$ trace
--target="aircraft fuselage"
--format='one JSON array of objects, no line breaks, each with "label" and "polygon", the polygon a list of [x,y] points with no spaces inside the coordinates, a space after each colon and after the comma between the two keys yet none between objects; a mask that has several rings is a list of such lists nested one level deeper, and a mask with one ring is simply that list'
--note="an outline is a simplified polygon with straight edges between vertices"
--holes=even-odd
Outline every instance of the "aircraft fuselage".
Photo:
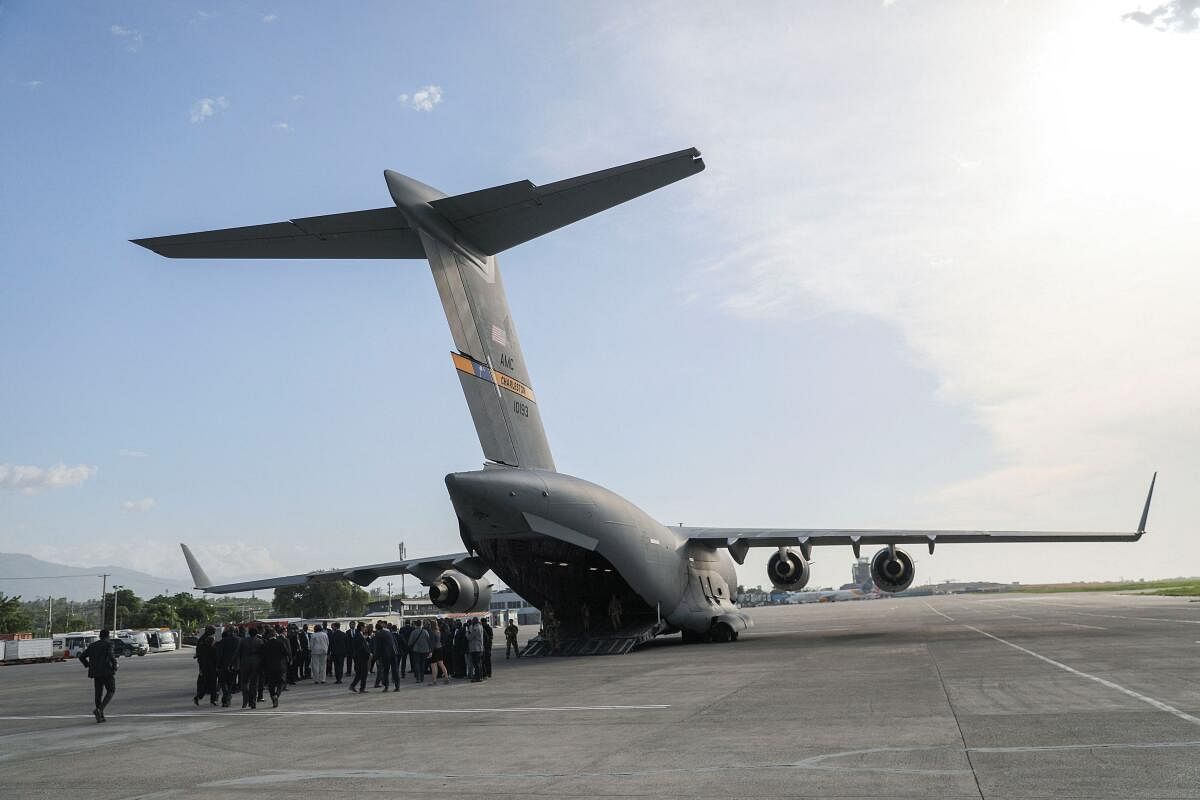
[{"label": "aircraft fuselage", "polygon": [[749,617],[735,606],[737,583],[735,565],[727,550],[689,541],[655,520],[631,502],[598,485],[567,475],[550,471],[498,467],[447,475],[445,479],[467,549],[478,551],[502,580],[539,608],[549,601],[567,631],[579,630],[586,615],[595,629],[609,624],[606,614],[614,594],[622,607],[622,625],[662,621],[662,630],[679,629],[705,634],[724,622],[735,634],[753,625]]}]

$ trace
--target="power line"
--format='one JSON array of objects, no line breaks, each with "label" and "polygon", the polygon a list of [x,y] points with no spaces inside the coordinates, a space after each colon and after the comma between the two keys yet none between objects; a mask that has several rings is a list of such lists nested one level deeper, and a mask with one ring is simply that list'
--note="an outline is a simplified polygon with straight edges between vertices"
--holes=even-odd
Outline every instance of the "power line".
[{"label": "power line", "polygon": [[14,577],[0,577],[0,581],[21,580],[63,579],[72,578],[84,578],[105,577],[100,574],[73,574],[71,575],[30,576]]}]

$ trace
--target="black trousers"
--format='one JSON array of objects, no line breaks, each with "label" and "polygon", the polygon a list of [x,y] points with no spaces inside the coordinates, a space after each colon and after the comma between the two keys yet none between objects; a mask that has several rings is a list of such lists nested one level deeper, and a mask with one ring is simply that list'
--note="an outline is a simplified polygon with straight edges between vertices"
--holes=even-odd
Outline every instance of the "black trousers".
[{"label": "black trousers", "polygon": [[260,664],[248,664],[242,663],[239,678],[241,685],[243,705],[255,705],[257,701],[261,677]]},{"label": "black trousers", "polygon": [[345,657],[340,655],[331,655],[327,663],[327,675],[332,674],[339,683],[343,677],[343,666],[345,661]]},{"label": "black trousers", "polygon": [[196,692],[195,696],[197,700],[209,696],[212,702],[217,702],[217,691],[218,677],[215,670],[206,671],[202,670],[197,677]]},{"label": "black trousers", "polygon": [[262,677],[270,697],[277,698],[281,695],[284,686],[285,676],[283,669],[268,671],[263,671]]},{"label": "black trousers", "polygon": [[103,710],[109,703],[116,690],[115,675],[109,675],[105,676],[93,676],[94,688],[95,707]]},{"label": "black trousers", "polygon": [[482,667],[484,676],[488,678],[492,677],[492,653],[490,648],[483,650],[482,657]]},{"label": "black trousers", "polygon": [[218,670],[218,676],[221,693],[221,700],[223,705],[228,706],[235,690],[238,684],[238,671],[230,667]]},{"label": "black trousers", "polygon": [[404,650],[399,653],[398,659],[399,677],[405,677],[406,673],[406,666],[409,662],[409,654],[407,650]]},{"label": "black trousers", "polygon": [[482,652],[469,652],[470,666],[470,680],[473,682],[479,682],[482,678]]},{"label": "black trousers", "polygon": [[520,649],[515,639],[506,639],[506,659],[508,659],[511,652],[515,651],[516,657],[520,658]]},{"label": "black trousers", "polygon": [[368,656],[359,656],[354,658],[354,666],[355,670],[353,679],[351,685],[351,689],[356,686],[365,691],[366,685],[366,679],[368,671],[369,661]]}]

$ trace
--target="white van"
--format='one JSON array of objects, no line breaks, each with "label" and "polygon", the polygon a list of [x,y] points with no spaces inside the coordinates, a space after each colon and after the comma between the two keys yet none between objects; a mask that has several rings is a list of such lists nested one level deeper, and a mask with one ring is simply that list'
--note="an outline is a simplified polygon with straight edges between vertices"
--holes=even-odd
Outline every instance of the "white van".
[{"label": "white van", "polygon": [[154,653],[175,651],[177,648],[177,643],[173,631],[165,629],[152,629],[145,632],[148,642],[149,648],[149,652]]},{"label": "white van", "polygon": [[62,633],[54,635],[52,646],[56,657],[76,657],[92,643],[100,639],[97,631],[81,631]]}]

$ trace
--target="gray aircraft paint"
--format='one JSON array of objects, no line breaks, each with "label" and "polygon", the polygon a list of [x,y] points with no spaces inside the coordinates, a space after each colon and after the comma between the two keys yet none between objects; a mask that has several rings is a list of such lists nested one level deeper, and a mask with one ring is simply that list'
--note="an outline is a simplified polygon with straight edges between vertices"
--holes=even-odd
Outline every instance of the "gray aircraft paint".
[{"label": "gray aircraft paint", "polygon": [[705,634],[723,623],[731,634],[752,626],[751,618],[735,606],[736,562],[741,563],[750,547],[798,548],[805,561],[814,545],[882,546],[894,562],[896,544],[961,543],[1065,541],[1137,541],[1144,532],[1154,485],[1153,479],[1136,532],[957,531],[826,529],[674,528],[659,524],[631,502],[595,484],[556,471],[495,257],[496,253],[701,171],[705,166],[693,148],[541,186],[524,180],[453,197],[389,169],[384,176],[395,207],[291,220],[286,222],[139,240],[134,242],[170,258],[427,258],[457,352],[451,355],[486,459],[484,470],[449,474],[445,479],[468,553],[393,562],[214,586],[185,546],[184,553],[198,588],[219,593],[346,578],[365,585],[384,575],[411,573],[428,585],[451,569],[478,580],[489,567],[523,596],[540,605],[602,602],[607,593],[639,601],[632,614],[653,617],[657,633],[675,628]]}]

